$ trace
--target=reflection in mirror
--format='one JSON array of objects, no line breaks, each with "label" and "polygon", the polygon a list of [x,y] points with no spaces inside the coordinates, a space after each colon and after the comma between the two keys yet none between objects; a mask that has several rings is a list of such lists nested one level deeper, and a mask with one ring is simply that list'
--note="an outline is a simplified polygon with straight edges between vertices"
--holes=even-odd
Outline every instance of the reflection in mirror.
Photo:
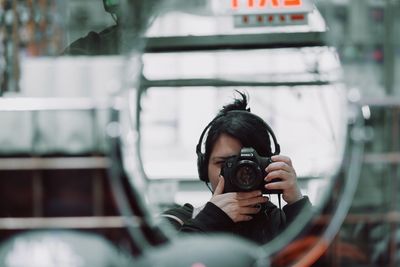
[{"label": "reflection in mirror", "polygon": [[[0,46],[1,58],[0,63],[1,79],[0,120],[3,126],[0,135],[0,173],[2,183],[0,196],[10,201],[0,200],[0,237],[1,241],[10,236],[10,230],[17,231],[33,229],[70,228],[86,229],[111,235],[116,244],[121,245],[134,254],[139,252],[143,245],[132,246],[124,219],[119,214],[110,191],[107,171],[110,166],[110,143],[105,134],[113,131],[109,128],[110,110],[114,105],[116,96],[121,89],[127,68],[123,56],[118,54],[120,50],[119,39],[108,39],[113,46],[95,42],[98,35],[88,32],[99,32],[116,24],[110,14],[105,11],[101,0],[83,1],[72,1],[0,1]],[[70,53],[71,42],[87,35],[91,46]],[[140,61],[130,58],[129,78],[136,81],[140,72]],[[121,40],[131,41],[132,46],[139,46],[138,35],[129,35]],[[141,23],[136,23],[132,28],[134,32],[140,33]],[[141,226],[135,216],[130,225]],[[23,193],[13,194],[18,190],[27,190]],[[137,87],[132,82],[130,88]],[[89,245],[85,245],[90,250],[94,250]],[[87,266],[83,262],[78,266]],[[148,16],[143,9],[143,16]],[[100,47],[97,51],[96,43]],[[39,263],[37,266],[47,265]]]},{"label": "reflection in mirror", "polygon": [[[38,156],[61,155],[84,155],[91,154],[104,155],[107,145],[102,131],[108,119],[106,109],[110,106],[109,98],[120,86],[122,61],[117,58],[104,58],[90,59],[86,57],[76,58],[59,57],[72,39],[78,38],[82,31],[95,30],[111,23],[112,19],[105,11],[101,1],[21,1],[2,1],[1,26],[2,34],[1,51],[3,57],[1,79],[2,111],[1,118],[4,123],[14,127],[4,127],[1,136],[1,155],[31,155]],[[23,133],[22,136],[14,135],[15,132]]]},{"label": "reflection in mirror", "polygon": [[[252,111],[269,123],[276,132],[284,153],[289,155],[294,163],[301,194],[312,200],[314,216],[318,216],[323,211],[329,210],[324,214],[334,215],[336,210],[331,206],[333,187],[351,198],[352,190],[342,191],[347,172],[342,173],[346,145],[350,148],[348,140],[348,108],[347,91],[341,76],[342,69],[334,48],[327,46],[321,33],[324,29],[324,22],[317,9],[310,8],[307,23],[296,25],[274,25],[275,27],[263,27],[248,29],[251,36],[244,37],[247,29],[245,24],[237,28],[224,28],[218,21],[244,15],[220,14],[216,12],[206,15],[193,12],[180,12],[175,16],[157,16],[147,38],[146,52],[143,57],[144,68],[138,100],[140,148],[144,173],[148,183],[147,199],[155,210],[154,217],[162,214],[182,231],[197,231],[203,228],[195,222],[210,210],[204,205],[213,197],[205,185],[199,182],[196,168],[197,156],[194,149],[202,131],[224,105],[232,101],[232,93],[236,88],[250,93]],[[279,251],[302,231],[310,228],[311,213],[306,210],[300,210],[301,215],[284,231],[276,231],[272,236],[281,232],[278,239],[274,239],[265,248],[269,253]],[[209,31],[194,34],[195,28],[181,30],[187,23],[179,24],[180,18],[195,23],[209,22]],[[217,205],[213,204],[217,208],[213,215],[232,222],[232,218]],[[281,198],[272,195],[268,202],[279,207]],[[338,202],[342,212],[347,212],[348,202]],[[352,160],[355,168],[359,166],[357,162],[360,158],[359,153]],[[287,193],[283,204],[294,204]],[[211,182],[211,190],[217,190],[216,182]],[[335,226],[339,225],[343,215],[335,220]],[[351,171],[353,177],[358,177],[357,171]],[[271,241],[271,236],[260,241]],[[218,25],[218,31],[211,30]]]},{"label": "reflection in mirror", "polygon": [[[223,106],[231,102],[234,97],[234,90],[238,89],[249,93],[251,110],[271,125],[281,146],[281,154],[289,156],[293,163],[301,193],[310,199],[316,213],[325,207],[342,163],[346,143],[348,115],[347,90],[341,79],[341,66],[334,48],[324,45],[321,38],[319,45],[307,43],[294,45],[290,40],[291,32],[305,33],[298,38],[308,39],[307,33],[323,29],[318,12],[313,9],[310,25],[296,25],[289,27],[249,28],[247,33],[252,33],[255,42],[263,37],[274,36],[282,47],[278,48],[272,43],[255,46],[251,49],[244,49],[248,45],[241,35],[246,33],[247,28],[224,28],[224,22],[218,25],[217,21],[230,20],[226,14],[210,16],[188,13],[177,14],[173,17],[167,15],[156,18],[148,34],[152,37],[162,36],[166,39],[149,39],[149,53],[144,53],[144,79],[141,86],[143,91],[140,95],[140,120],[141,152],[145,174],[149,180],[148,191],[149,201],[158,207],[156,213],[189,203],[194,206],[193,212],[187,206],[173,209],[172,217],[183,210],[194,216],[211,199],[212,195],[206,185],[199,180],[197,164],[196,145],[203,130]],[[206,32],[195,32],[197,28],[173,27],[179,20],[202,24],[209,23]],[[230,33],[229,45],[224,46],[211,37]],[[269,202],[279,207],[281,198],[271,194]],[[191,35],[198,36],[208,36],[206,45]],[[180,36],[186,43],[180,42],[172,36]],[[297,226],[298,233],[305,225]],[[284,197],[282,205],[287,204]],[[226,50],[231,47],[240,49]],[[215,183],[210,186],[215,190]],[[188,52],[197,49],[201,51]]]}]

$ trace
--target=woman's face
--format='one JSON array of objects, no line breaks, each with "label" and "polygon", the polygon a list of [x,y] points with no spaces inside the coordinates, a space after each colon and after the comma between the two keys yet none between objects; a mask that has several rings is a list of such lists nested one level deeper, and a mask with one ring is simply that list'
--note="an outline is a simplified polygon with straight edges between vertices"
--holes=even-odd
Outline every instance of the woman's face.
[{"label": "woman's face", "polygon": [[228,157],[236,155],[239,155],[242,145],[240,141],[226,134],[221,134],[215,143],[212,149],[208,165],[208,176],[213,189],[214,191],[218,183],[219,176],[223,164]]}]

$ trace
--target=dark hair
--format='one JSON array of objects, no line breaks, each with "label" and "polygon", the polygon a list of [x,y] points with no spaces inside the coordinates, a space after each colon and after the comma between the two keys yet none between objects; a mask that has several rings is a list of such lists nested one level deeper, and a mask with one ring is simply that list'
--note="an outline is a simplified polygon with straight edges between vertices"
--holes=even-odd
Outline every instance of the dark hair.
[{"label": "dark hair", "polygon": [[[272,155],[271,144],[268,128],[262,119],[250,113],[250,109],[247,108],[248,102],[248,97],[243,93],[239,91],[235,91],[241,95],[241,99],[237,98],[234,99],[233,103],[224,106],[217,115],[208,132],[205,144],[205,161],[208,166],[210,154],[217,140],[222,134],[226,134],[240,141],[244,147],[251,147],[255,149],[260,156],[269,157]],[[245,112],[230,112],[228,111],[240,110]]]}]

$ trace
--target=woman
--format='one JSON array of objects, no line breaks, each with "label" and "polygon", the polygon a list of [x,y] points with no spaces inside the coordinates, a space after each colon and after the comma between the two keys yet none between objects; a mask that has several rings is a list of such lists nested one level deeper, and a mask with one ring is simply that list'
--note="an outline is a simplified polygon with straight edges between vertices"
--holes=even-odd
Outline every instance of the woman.
[{"label": "woman", "polygon": [[[309,199],[301,194],[297,181],[297,177],[290,158],[279,154],[279,146],[271,129],[261,118],[251,113],[247,107],[247,98],[245,94],[239,92],[241,98],[223,107],[202,133],[197,148],[199,177],[203,181],[211,184],[212,197],[203,207],[194,209],[190,204],[168,210],[163,215],[179,230],[183,232],[224,232],[236,234],[259,243],[264,243],[269,241],[282,231],[299,213],[302,209],[311,207]],[[227,183],[221,172],[225,162],[232,157],[237,156],[244,147],[254,149],[261,157],[269,157],[272,161],[265,169],[266,174],[261,188],[250,191],[237,190],[233,192],[225,190]],[[262,193],[268,190],[279,190],[287,204],[281,209],[270,202],[268,197]],[[208,133],[205,142],[205,152],[201,152],[202,141],[207,129]],[[275,153],[271,149],[270,135],[274,141]]]}]

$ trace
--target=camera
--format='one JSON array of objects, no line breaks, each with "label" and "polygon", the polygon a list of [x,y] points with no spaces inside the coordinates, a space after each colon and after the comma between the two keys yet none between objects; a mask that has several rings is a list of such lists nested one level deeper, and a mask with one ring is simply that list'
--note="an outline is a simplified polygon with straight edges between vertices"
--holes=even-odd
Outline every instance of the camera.
[{"label": "camera", "polygon": [[264,169],[272,162],[271,157],[261,157],[253,148],[247,147],[241,148],[240,155],[233,156],[226,159],[221,169],[221,174],[225,180],[224,192],[239,192],[248,191],[261,190],[263,194],[281,194],[282,190],[279,189],[269,190],[264,187],[266,183],[270,183],[282,180],[277,178],[269,182],[265,182],[264,179],[267,174]]}]

